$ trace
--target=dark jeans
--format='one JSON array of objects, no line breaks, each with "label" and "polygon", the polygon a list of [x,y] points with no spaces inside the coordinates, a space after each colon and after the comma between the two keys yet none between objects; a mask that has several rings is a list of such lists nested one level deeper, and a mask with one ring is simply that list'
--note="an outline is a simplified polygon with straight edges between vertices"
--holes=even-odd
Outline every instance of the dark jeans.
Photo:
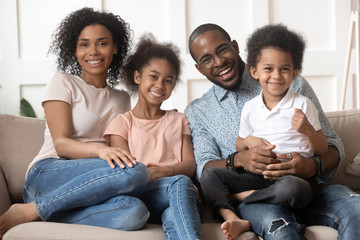
[{"label": "dark jeans", "polygon": [[250,172],[240,173],[224,168],[207,168],[202,174],[200,181],[203,194],[213,212],[214,217],[222,219],[218,214],[215,207],[220,207],[230,209],[237,213],[236,209],[235,209],[238,204],[233,205],[229,198],[229,195],[238,193],[249,190],[258,190],[243,200],[244,203],[266,203],[278,205],[284,207],[297,209],[305,207],[311,200],[317,183],[315,178],[305,180],[291,175],[288,175],[281,177],[276,181],[265,180],[262,175],[254,174]]}]

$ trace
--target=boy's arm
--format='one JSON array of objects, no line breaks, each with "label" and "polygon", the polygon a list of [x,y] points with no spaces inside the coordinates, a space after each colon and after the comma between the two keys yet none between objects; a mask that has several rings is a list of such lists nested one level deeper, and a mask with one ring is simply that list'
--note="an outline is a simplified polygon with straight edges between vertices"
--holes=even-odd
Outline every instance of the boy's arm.
[{"label": "boy's arm", "polygon": [[245,150],[258,146],[267,146],[272,144],[266,140],[265,139],[253,136],[248,136],[245,138],[238,136],[235,146],[236,147],[236,151],[240,151]]},{"label": "boy's arm", "polygon": [[321,130],[316,131],[312,125],[311,125],[306,116],[300,109],[295,108],[295,112],[292,118],[292,122],[291,122],[293,129],[294,129],[298,132],[303,134],[306,135],[307,139],[308,139],[311,151],[316,155],[322,155],[327,152],[328,147],[328,143],[326,138],[324,134],[323,134]]},{"label": "boy's arm", "polygon": [[328,149],[328,144],[327,140],[325,136],[321,130],[317,130],[319,131],[314,131],[313,134],[307,135],[306,135],[309,142],[310,148],[313,153],[314,151],[314,154],[320,156],[326,153]]},{"label": "boy's arm", "polygon": [[236,150],[236,151],[240,151],[248,149],[248,148],[245,143],[245,139],[240,137],[241,136],[238,136],[235,144]]}]

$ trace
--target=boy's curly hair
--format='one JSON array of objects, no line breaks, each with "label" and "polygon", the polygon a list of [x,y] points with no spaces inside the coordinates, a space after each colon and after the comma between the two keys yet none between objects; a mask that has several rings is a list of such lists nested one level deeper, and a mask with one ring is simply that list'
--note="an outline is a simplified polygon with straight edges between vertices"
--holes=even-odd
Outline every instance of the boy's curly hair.
[{"label": "boy's curly hair", "polygon": [[90,25],[99,24],[106,27],[112,34],[114,44],[116,44],[118,48],[118,53],[113,55],[113,60],[108,70],[108,83],[112,88],[119,83],[119,75],[122,64],[130,49],[132,41],[131,39],[132,33],[129,27],[129,24],[124,21],[120,16],[109,13],[95,11],[91,8],[86,7],[71,13],[61,22],[56,31],[52,36],[53,40],[50,46],[49,53],[57,54],[57,69],[64,72],[75,75],[81,75],[82,71],[80,64],[79,64],[75,55],[78,37],[84,28]]},{"label": "boy's curly hair", "polygon": [[176,75],[175,84],[180,80],[182,62],[180,58],[180,51],[178,47],[172,43],[158,43],[152,34],[148,33],[141,36],[139,41],[136,45],[133,53],[128,56],[120,74],[121,78],[126,86],[130,94],[136,94],[138,91],[138,85],[134,81],[134,75],[135,71],[141,72],[143,67],[147,66],[151,60],[156,59],[165,59],[174,67]]},{"label": "boy's curly hair", "polygon": [[256,65],[260,59],[261,54],[261,50],[265,48],[272,47],[287,52],[291,53],[294,65],[294,68],[301,72],[304,52],[306,45],[304,38],[299,34],[293,31],[288,30],[286,26],[279,24],[274,25],[270,24],[259,28],[248,38],[247,43],[247,63],[249,67],[256,67]]}]

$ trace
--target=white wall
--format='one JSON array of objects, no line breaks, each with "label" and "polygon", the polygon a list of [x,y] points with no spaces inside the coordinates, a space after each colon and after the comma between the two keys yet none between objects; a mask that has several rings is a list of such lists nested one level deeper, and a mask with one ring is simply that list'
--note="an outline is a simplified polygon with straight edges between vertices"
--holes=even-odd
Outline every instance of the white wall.
[{"label": "white wall", "polygon": [[[223,26],[240,45],[242,57],[246,59],[245,42],[250,33],[256,28],[265,24],[284,22],[289,28],[301,31],[307,39],[307,48],[304,61],[303,74],[308,80],[316,92],[325,111],[333,111],[340,108],[341,89],[345,60],[345,55],[348,39],[351,10],[358,7],[357,1],[352,0],[219,0],[81,0],[0,0],[0,113],[18,114],[20,99],[24,97],[33,105],[39,118],[43,116],[41,101],[46,84],[56,69],[53,56],[46,56],[51,38],[50,37],[57,25],[68,13],[81,7],[88,6],[100,10],[110,11],[121,16],[129,23],[135,34],[135,39],[144,32],[153,32],[160,41],[173,41],[181,48],[184,65],[182,78],[183,82],[178,86],[170,99],[164,105],[164,109],[176,108],[182,112],[188,103],[195,98],[199,97],[212,85],[196,69],[187,49],[187,39],[192,30],[200,24],[207,22],[212,22]],[[356,108],[353,98],[355,91],[354,80],[355,58],[352,54],[346,104],[346,108]]]}]

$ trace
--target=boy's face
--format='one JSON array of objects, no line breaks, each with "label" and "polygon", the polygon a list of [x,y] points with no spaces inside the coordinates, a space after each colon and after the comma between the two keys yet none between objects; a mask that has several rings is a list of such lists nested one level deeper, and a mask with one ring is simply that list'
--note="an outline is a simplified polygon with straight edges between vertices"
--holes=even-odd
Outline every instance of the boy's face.
[{"label": "boy's face", "polygon": [[291,53],[283,51],[277,48],[273,48],[269,47],[261,50],[261,55],[255,67],[251,67],[250,70],[251,75],[256,79],[258,79],[263,89],[264,100],[275,101],[280,101],[285,95],[292,81],[298,73],[298,69],[294,69],[294,66]]}]

